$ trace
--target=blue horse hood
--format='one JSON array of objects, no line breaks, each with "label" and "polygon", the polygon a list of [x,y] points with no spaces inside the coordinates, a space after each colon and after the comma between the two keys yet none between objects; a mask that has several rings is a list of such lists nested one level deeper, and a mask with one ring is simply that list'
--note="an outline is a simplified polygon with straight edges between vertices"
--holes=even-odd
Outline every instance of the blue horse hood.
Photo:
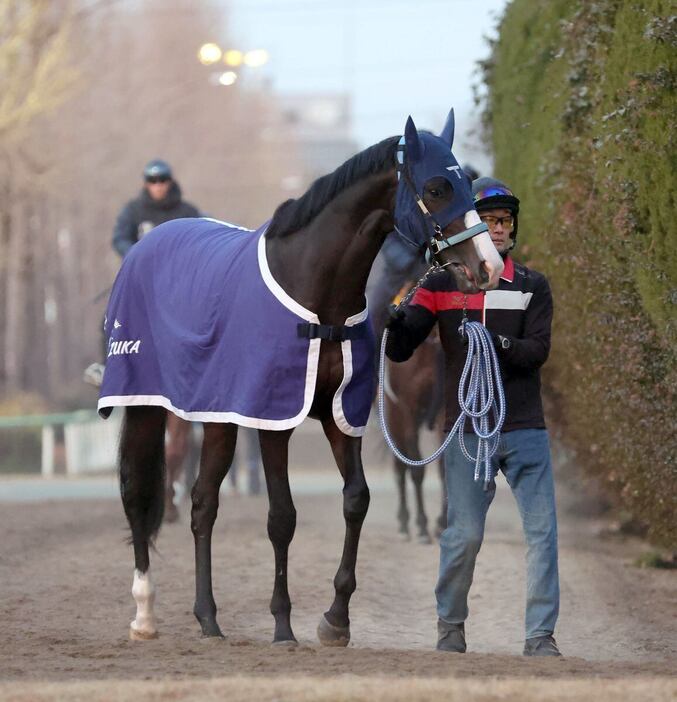
[{"label": "blue horse hood", "polygon": [[[434,177],[445,178],[451,186],[454,194],[452,202],[435,214],[435,219],[443,229],[455,219],[474,209],[474,205],[470,179],[464,172],[452,152],[455,124],[453,108],[440,135],[436,136],[427,132],[418,132],[410,116],[407,122],[404,135],[400,141],[400,168],[406,172],[417,193],[422,197],[425,184]],[[412,239],[423,246],[420,233],[422,219],[421,212],[413,194],[404,177],[400,175],[396,199],[395,218],[398,229]],[[428,237],[431,232],[424,232]]]}]

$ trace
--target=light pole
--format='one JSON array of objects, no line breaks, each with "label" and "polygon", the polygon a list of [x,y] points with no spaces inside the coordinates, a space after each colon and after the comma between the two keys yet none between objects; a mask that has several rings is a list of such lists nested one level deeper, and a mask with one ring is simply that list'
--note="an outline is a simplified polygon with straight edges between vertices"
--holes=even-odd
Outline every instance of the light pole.
[{"label": "light pole", "polygon": [[217,43],[209,42],[200,46],[197,55],[199,61],[202,65],[215,67],[219,63],[225,64],[229,70],[213,72],[209,80],[215,84],[225,86],[233,85],[238,78],[238,72],[234,69],[239,69],[243,66],[254,69],[265,65],[269,59],[269,53],[264,49],[256,49],[245,51],[236,48],[222,49]]}]

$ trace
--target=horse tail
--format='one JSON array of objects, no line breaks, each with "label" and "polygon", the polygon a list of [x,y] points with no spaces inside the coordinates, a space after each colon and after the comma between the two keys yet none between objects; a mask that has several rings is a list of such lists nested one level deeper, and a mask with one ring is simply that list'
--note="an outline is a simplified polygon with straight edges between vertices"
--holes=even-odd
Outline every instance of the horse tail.
[{"label": "horse tail", "polygon": [[166,410],[160,407],[141,406],[126,408],[119,449],[119,469],[120,491],[125,513],[131,529],[131,541],[138,543],[143,542],[152,545],[162,523],[164,508],[165,476],[165,458],[164,453]]}]

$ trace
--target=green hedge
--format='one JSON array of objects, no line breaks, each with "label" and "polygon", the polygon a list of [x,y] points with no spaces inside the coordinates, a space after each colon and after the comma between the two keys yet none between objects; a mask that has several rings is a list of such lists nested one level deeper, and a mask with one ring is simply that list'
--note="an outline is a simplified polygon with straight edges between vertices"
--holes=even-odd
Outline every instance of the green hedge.
[{"label": "green hedge", "polygon": [[647,524],[652,540],[674,548],[677,521],[675,468],[677,299],[676,166],[675,152],[677,17],[670,2],[661,0],[513,0],[502,18],[490,58],[483,66],[488,92],[484,117],[493,141],[497,176],[510,183],[522,201],[519,251],[528,263],[548,274],[553,286],[556,308],[552,355],[545,372],[547,386],[557,402],[557,420],[585,470],[597,474],[635,517]]}]

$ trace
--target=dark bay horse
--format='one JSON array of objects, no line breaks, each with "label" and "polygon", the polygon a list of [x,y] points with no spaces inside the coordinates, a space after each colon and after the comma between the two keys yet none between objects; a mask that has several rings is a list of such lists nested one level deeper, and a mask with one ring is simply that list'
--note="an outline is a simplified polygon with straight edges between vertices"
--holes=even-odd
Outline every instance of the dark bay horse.
[{"label": "dark bay horse", "polygon": [[[419,133],[409,117],[403,138],[392,137],[362,151],[332,173],[317,180],[303,196],[279,206],[268,226],[259,231],[256,245],[271,288],[294,309],[313,312],[320,323],[299,324],[299,337],[308,333],[315,364],[303,410],[291,420],[255,419],[231,407],[239,398],[223,398],[215,389],[219,382],[235,385],[242,379],[222,364],[216,364],[214,380],[194,371],[210,348],[231,344],[231,335],[218,333],[230,323],[218,315],[223,306],[258,305],[238,290],[212,290],[201,300],[176,289],[180,278],[198,291],[210,275],[225,289],[230,258],[220,275],[213,275],[221,260],[200,258],[187,244],[194,241],[214,241],[237,234],[234,230],[203,220],[174,220],[158,227],[129,252],[113,289],[107,317],[114,362],[107,366],[98,410],[105,416],[115,405],[126,407],[120,446],[120,477],[122,502],[131,530],[136,565],[132,593],[138,609],[129,634],[136,640],[157,636],[149,548],[162,520],[164,483],[164,437],[167,409],[183,418],[205,422],[199,475],[192,490],[192,530],[195,542],[196,592],[194,611],[205,637],[222,637],[212,590],[211,536],[219,504],[219,488],[233,459],[238,424],[258,428],[269,501],[268,533],[274,549],[275,571],[271,609],[275,622],[273,643],[296,643],[290,622],[291,605],[287,584],[287,558],[297,519],[288,480],[288,442],[295,426],[307,415],[320,421],[343,479],[344,547],[334,580],[335,598],[318,625],[318,636],[323,645],[346,646],[350,638],[349,601],[356,588],[355,569],[360,533],[370,499],[361,459],[361,433],[347,425],[339,402],[352,372],[350,346],[353,332],[349,320],[360,319],[368,273],[386,235],[396,224],[415,247],[428,249],[438,262],[454,271],[460,288],[469,292],[496,287],[503,264],[474,209],[469,185],[451,152],[454,125],[452,111],[440,137]],[[162,330],[182,327],[181,338],[125,335],[134,324],[133,315],[142,316],[144,323],[162,325]],[[251,323],[249,352],[275,348],[283,341],[268,328]],[[259,397],[277,401],[276,388],[288,380],[285,368],[278,368],[273,376],[258,380]],[[181,397],[203,392],[211,406],[227,400],[228,411],[199,410],[181,406]],[[216,316],[213,328],[204,326],[200,307]],[[160,296],[160,281],[170,268],[172,285]],[[179,261],[173,263],[170,248],[178,238]],[[241,235],[243,252],[256,232]],[[142,288],[145,295],[135,295],[127,307],[125,295]],[[367,413],[373,388],[373,370],[368,382]],[[262,400],[258,417],[265,417],[268,400]],[[153,372],[137,373],[135,364],[142,364]],[[186,303],[194,314],[180,316]]]}]

